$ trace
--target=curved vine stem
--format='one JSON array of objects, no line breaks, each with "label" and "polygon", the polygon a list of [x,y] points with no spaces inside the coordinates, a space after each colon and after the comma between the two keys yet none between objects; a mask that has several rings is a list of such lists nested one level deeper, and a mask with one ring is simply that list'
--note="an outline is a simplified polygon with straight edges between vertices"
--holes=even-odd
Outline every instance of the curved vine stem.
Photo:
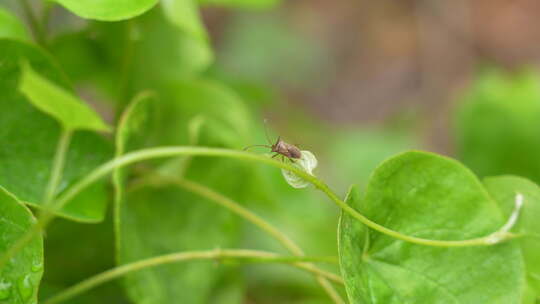
[{"label": "curved vine stem", "polygon": [[338,283],[343,283],[340,277],[328,272],[324,271],[305,263],[308,261],[321,261],[321,258],[299,257],[292,257],[282,256],[272,253],[263,251],[239,249],[235,250],[216,249],[207,251],[194,251],[182,252],[164,255],[159,256],[119,266],[98,274],[80,282],[45,301],[44,304],[53,304],[63,302],[89,290],[99,285],[127,274],[133,272],[143,269],[161,265],[186,261],[203,260],[241,260],[246,262],[267,263],[278,263],[289,264],[295,267],[315,274]]},{"label": "curved vine stem", "polygon": [[[162,182],[175,185],[189,191],[197,194],[207,199],[216,203],[250,222],[272,237],[280,243],[295,256],[305,256],[303,250],[293,241],[275,227],[257,215],[231,199],[201,184],[182,178],[153,174],[147,178],[143,178],[134,182],[138,186],[142,185],[147,179],[152,183],[154,177],[158,179],[158,182]],[[335,303],[340,304],[344,303],[340,296],[324,276],[314,274],[317,281]],[[315,265],[309,264],[309,267],[316,267]]]},{"label": "curved vine stem", "polygon": [[[493,245],[493,239],[490,235],[473,239],[449,241],[425,239],[403,234],[385,227],[372,221],[342,201],[324,182],[302,170],[284,162],[278,161],[262,155],[242,151],[218,148],[193,147],[189,146],[173,146],[144,149],[128,153],[101,165],[76,183],[60,196],[50,210],[44,212],[37,223],[11,248],[0,258],[0,268],[19,250],[46,226],[54,217],[53,210],[59,210],[79,193],[94,182],[112,172],[115,168],[150,159],[169,157],[183,155],[225,157],[264,163],[290,171],[309,182],[324,193],[345,212],[362,223],[374,230],[400,240],[417,244],[440,247],[460,247]],[[508,232],[500,235],[498,242],[516,237],[513,233]]]}]

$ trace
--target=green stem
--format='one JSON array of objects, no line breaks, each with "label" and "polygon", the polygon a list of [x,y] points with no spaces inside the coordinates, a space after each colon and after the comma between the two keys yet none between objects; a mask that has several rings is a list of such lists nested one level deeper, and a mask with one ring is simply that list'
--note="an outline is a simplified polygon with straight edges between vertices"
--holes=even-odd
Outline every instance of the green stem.
[{"label": "green stem", "polygon": [[[178,186],[208,199],[233,212],[261,229],[280,243],[293,254],[296,256],[303,256],[305,255],[301,248],[284,234],[262,218],[229,198],[222,195],[203,185],[185,179],[158,175],[157,178],[164,181]],[[337,292],[329,282],[322,276],[316,275],[316,279],[334,302],[340,304],[344,303],[343,301]],[[312,267],[317,267],[313,265],[309,265]]]},{"label": "green stem", "polygon": [[[233,158],[264,163],[280,168],[288,170],[311,183],[318,189],[322,191],[337,205],[344,211],[367,226],[379,232],[401,240],[417,244],[440,247],[457,247],[493,245],[492,239],[488,236],[466,240],[450,241],[426,239],[405,235],[380,225],[370,220],[338,198],[336,194],[323,182],[316,177],[287,163],[278,161],[262,155],[241,151],[228,149],[182,146],[177,147],[160,147],[140,150],[126,154],[101,165],[76,183],[60,196],[52,208],[55,210],[59,210],[79,193],[94,182],[108,174],[116,168],[149,159],[169,157],[181,155],[189,155],[223,157]],[[54,213],[46,212],[40,218],[37,224],[14,245],[19,250],[54,218]],[[0,270],[6,262],[16,252],[10,249],[0,259]],[[507,233],[501,237],[501,241],[515,237],[512,233]]]},{"label": "green stem", "polygon": [[288,257],[262,251],[237,249],[239,250],[218,250],[182,252],[159,256],[119,266],[91,277],[67,289],[53,297],[45,301],[44,304],[49,304],[60,303],[99,285],[132,272],[155,266],[185,261],[202,260],[242,260],[247,262],[272,263],[286,263],[303,270],[317,274],[338,283],[343,283],[342,279],[332,274],[309,266],[302,262],[319,260],[318,258],[300,257]]},{"label": "green stem", "polygon": [[53,201],[55,193],[61,180],[65,162],[66,156],[68,150],[70,139],[71,139],[72,131],[63,129],[59,139],[53,162],[52,166],[51,175],[47,186],[45,192],[43,200],[43,206],[48,207]]},{"label": "green stem", "polygon": [[[378,224],[370,220],[345,203],[323,182],[316,177],[302,170],[287,163],[272,159],[263,155],[235,150],[216,148],[195,147],[183,146],[181,147],[160,147],[141,150],[129,153],[119,158],[110,161],[97,168],[69,189],[61,196],[57,202],[57,208],[61,208],[76,195],[85,188],[97,180],[109,173],[117,167],[121,167],[133,163],[149,159],[175,156],[180,155],[215,156],[234,158],[265,163],[280,168],[288,170],[292,172],[311,183],[318,189],[322,191],[337,205],[344,211],[367,226],[379,232],[401,240],[417,244],[441,247],[456,247],[479,246],[492,245],[488,240],[489,236],[465,240],[448,241],[442,240],[434,240],[419,238],[402,234]],[[508,233],[505,238],[511,238],[512,234]]]}]

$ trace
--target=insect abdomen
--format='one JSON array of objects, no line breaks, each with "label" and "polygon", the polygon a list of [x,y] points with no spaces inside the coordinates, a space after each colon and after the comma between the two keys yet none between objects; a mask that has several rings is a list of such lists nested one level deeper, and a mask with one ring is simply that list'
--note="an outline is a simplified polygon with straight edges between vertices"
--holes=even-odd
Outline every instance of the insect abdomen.
[{"label": "insect abdomen", "polygon": [[290,159],[291,158],[300,159],[301,157],[301,151],[295,147],[289,147],[288,150]]}]

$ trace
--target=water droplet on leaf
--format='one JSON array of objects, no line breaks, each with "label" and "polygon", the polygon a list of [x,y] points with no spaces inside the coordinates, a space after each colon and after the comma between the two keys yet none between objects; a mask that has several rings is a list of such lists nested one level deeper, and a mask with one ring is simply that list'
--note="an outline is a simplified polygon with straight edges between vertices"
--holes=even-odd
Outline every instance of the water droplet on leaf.
[{"label": "water droplet on leaf", "polygon": [[[313,175],[313,171],[317,166],[318,162],[314,155],[309,151],[301,151],[302,158],[296,159],[292,165],[304,171],[305,171],[311,175]],[[288,184],[295,188],[306,188],[310,183],[292,172],[284,169],[281,169],[282,173],[284,177]]]},{"label": "water droplet on leaf", "polygon": [[33,292],[32,284],[30,275],[25,276],[19,280],[18,285],[18,289],[20,296],[24,299],[22,300],[27,300],[32,296]]}]

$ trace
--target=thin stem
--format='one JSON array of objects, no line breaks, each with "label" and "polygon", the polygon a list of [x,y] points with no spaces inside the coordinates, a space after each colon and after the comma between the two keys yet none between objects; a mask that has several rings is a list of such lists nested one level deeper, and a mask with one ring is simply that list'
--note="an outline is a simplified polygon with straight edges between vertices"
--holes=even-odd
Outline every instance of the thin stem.
[{"label": "thin stem", "polygon": [[45,192],[43,200],[43,206],[48,207],[53,201],[55,193],[61,180],[65,162],[66,156],[68,150],[70,139],[71,139],[72,131],[63,129],[60,136],[57,146],[52,166],[51,175],[47,186]]},{"label": "thin stem", "polygon": [[29,24],[32,31],[36,40],[40,45],[45,46],[46,42],[45,36],[43,30],[40,25],[40,24],[33,11],[31,6],[28,1],[29,0],[21,0],[20,2],[26,15],[28,19]]},{"label": "thin stem", "polygon": [[67,289],[45,301],[44,304],[49,304],[60,303],[108,281],[115,279],[129,273],[155,266],[185,261],[202,260],[241,260],[247,262],[270,263],[280,263],[289,264],[300,269],[322,276],[328,279],[343,284],[341,278],[337,277],[333,274],[309,266],[305,263],[300,262],[319,260],[317,258],[301,257],[290,257],[277,255],[273,253],[262,251],[237,249],[239,250],[218,250],[182,252],[159,256],[139,261],[113,268],[89,278]]},{"label": "thin stem", "polygon": [[[292,165],[269,158],[263,155],[228,149],[183,146],[173,147],[160,147],[140,150],[128,153],[103,164],[80,180],[59,197],[53,207],[54,210],[59,210],[79,193],[94,182],[108,174],[116,168],[145,160],[182,155],[215,156],[233,158],[264,163],[290,171],[309,182],[322,191],[337,205],[344,211],[367,226],[379,232],[401,240],[417,244],[440,247],[460,247],[493,245],[489,241],[489,236],[465,240],[447,241],[426,239],[405,235],[380,225],[370,220],[349,206],[336,195],[325,183],[314,176]],[[50,212],[45,212],[33,228],[22,237],[14,246],[19,250],[54,218],[54,214]],[[13,254],[17,252],[10,249],[0,259],[0,270]],[[516,237],[513,233],[506,233],[500,241]]]},{"label": "thin stem", "polygon": [[[316,177],[298,168],[287,163],[274,160],[263,155],[249,153],[242,151],[227,149],[183,146],[181,147],[162,147],[145,149],[129,153],[121,157],[110,161],[97,168],[76,184],[74,185],[61,196],[57,202],[57,208],[61,208],[78,193],[97,180],[109,173],[117,167],[121,167],[129,164],[149,159],[175,156],[180,155],[215,156],[234,158],[259,162],[268,164],[280,168],[288,170],[311,183],[318,189],[322,191],[337,205],[344,211],[367,226],[379,232],[404,241],[424,245],[442,247],[456,247],[479,246],[491,245],[486,241],[487,237],[483,237],[466,240],[447,241],[443,240],[435,240],[419,238],[402,234],[378,224],[370,220],[345,203],[323,182]],[[513,234],[507,233],[506,238],[512,238]]]},{"label": "thin stem", "polygon": [[[301,248],[283,233],[259,216],[227,197],[201,184],[185,179],[166,176],[157,175],[157,178],[163,181],[173,184],[206,198],[233,212],[261,229],[280,243],[295,256],[303,256],[305,255]],[[343,301],[337,292],[329,282],[322,276],[316,275],[316,279],[323,289],[325,290],[335,303],[344,303]],[[311,265],[313,267],[317,266]]]}]

